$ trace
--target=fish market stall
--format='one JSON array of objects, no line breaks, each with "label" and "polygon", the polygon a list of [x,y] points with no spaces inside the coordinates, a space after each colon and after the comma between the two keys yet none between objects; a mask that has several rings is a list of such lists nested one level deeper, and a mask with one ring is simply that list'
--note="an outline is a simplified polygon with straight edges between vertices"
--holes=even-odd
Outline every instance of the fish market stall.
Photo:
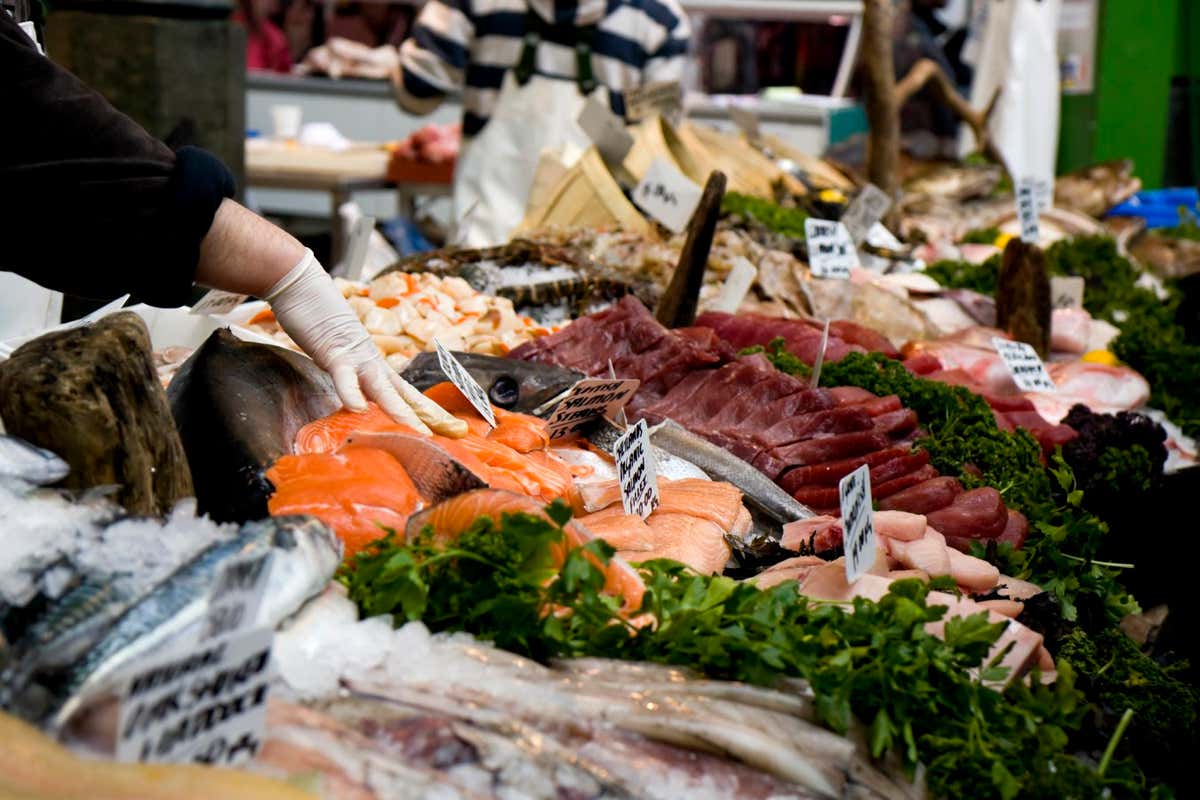
[{"label": "fish market stall", "polygon": [[[334,284],[388,364],[409,413],[344,408],[336,383],[289,337],[266,302],[208,299],[186,309],[109,306],[84,320],[0,344],[0,798],[35,798],[804,798],[1160,798],[1193,796],[1200,688],[1195,670],[1197,607],[1185,569],[1200,429],[1200,351],[1185,243],[1197,241],[1194,219],[1148,231],[1117,210],[1141,189],[1131,163],[1115,161],[1065,175],[1041,191],[1007,169],[978,129],[980,154],[964,161],[904,165],[885,192],[870,168],[816,158],[745,124],[736,132],[655,116],[624,131],[633,143],[621,159],[594,147],[573,163],[545,163],[519,233],[498,248],[448,248],[406,257],[368,280]],[[960,99],[956,112],[976,131],[987,119]]]}]

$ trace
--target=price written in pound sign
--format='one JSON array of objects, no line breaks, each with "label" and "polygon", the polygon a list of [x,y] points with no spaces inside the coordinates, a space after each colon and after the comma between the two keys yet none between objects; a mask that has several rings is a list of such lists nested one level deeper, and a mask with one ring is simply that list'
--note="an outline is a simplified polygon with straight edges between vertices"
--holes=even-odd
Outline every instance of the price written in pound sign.
[{"label": "price written in pound sign", "polygon": [[873,511],[869,467],[864,465],[839,480],[840,507],[843,521],[845,563],[847,582],[852,584],[870,569],[877,556],[877,543],[873,523]]},{"label": "price written in pound sign", "polygon": [[655,182],[651,183],[647,182],[641,186],[639,192],[639,197],[641,201],[657,201],[667,205],[675,206],[679,206],[679,199],[676,193],[672,191],[664,184]]},{"label": "price written in pound sign", "polygon": [[996,351],[1001,357],[1019,389],[1025,391],[1056,392],[1056,387],[1046,370],[1043,362],[1033,347],[1026,343],[1012,341],[998,337],[993,337],[992,342]]},{"label": "price written in pound sign", "polygon": [[614,451],[617,462],[618,476],[624,510],[628,514],[647,518],[659,504],[659,497],[656,467],[645,420],[640,420],[616,441]]}]

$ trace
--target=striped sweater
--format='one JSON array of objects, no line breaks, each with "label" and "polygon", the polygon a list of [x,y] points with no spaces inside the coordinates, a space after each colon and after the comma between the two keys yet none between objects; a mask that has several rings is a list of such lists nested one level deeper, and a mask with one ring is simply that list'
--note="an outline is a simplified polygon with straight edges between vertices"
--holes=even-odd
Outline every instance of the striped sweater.
[{"label": "striped sweater", "polygon": [[463,133],[468,139],[483,129],[491,115],[507,71],[518,63],[523,47],[527,12],[531,8],[546,21],[549,29],[538,46],[535,73],[543,77],[572,81],[576,79],[573,26],[597,25],[591,54],[595,80],[608,89],[612,111],[623,117],[625,110],[623,91],[653,82],[682,80],[690,35],[689,21],[675,0],[429,0],[421,11],[411,37],[400,47],[400,69],[395,79],[397,99],[402,108],[417,115],[432,112],[449,93],[460,93],[463,106]]}]

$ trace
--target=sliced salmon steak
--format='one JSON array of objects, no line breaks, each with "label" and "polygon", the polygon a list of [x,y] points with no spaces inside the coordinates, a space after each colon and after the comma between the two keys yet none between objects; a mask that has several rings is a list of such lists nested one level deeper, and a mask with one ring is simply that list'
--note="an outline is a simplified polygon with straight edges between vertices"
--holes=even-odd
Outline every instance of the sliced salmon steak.
[{"label": "sliced salmon steak", "polygon": [[[478,489],[455,497],[411,516],[406,527],[406,536],[411,540],[427,527],[431,529],[435,541],[444,542],[452,541],[462,534],[480,517],[486,517],[499,524],[506,513],[524,513],[550,520],[541,503],[527,496],[497,489]],[[623,611],[629,614],[640,608],[645,591],[645,586],[639,574],[624,559],[614,556],[606,566],[595,562],[606,575],[605,592],[624,599]],[[597,538],[583,526],[570,521],[564,527],[565,547],[555,548],[554,563],[559,567],[565,562],[567,550],[583,546]]]}]

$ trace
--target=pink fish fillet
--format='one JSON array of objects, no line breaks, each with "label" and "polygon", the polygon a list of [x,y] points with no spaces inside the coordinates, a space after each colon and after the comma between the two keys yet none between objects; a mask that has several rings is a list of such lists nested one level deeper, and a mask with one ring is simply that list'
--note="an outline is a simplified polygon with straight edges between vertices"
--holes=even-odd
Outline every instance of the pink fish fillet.
[{"label": "pink fish fillet", "polygon": [[906,568],[920,570],[933,577],[951,575],[951,564],[948,549],[944,537],[933,528],[927,527],[924,535],[919,539],[911,541],[893,539],[888,542],[890,556]]},{"label": "pink fish fillet", "polygon": [[923,537],[926,531],[927,523],[924,515],[892,510],[875,511],[873,519],[875,530],[878,535],[903,541],[914,541]]},{"label": "pink fish fillet", "polygon": [[964,553],[952,548],[947,548],[950,566],[950,574],[958,585],[973,592],[985,592],[995,587],[999,579],[1000,574],[998,569],[986,561]]}]

